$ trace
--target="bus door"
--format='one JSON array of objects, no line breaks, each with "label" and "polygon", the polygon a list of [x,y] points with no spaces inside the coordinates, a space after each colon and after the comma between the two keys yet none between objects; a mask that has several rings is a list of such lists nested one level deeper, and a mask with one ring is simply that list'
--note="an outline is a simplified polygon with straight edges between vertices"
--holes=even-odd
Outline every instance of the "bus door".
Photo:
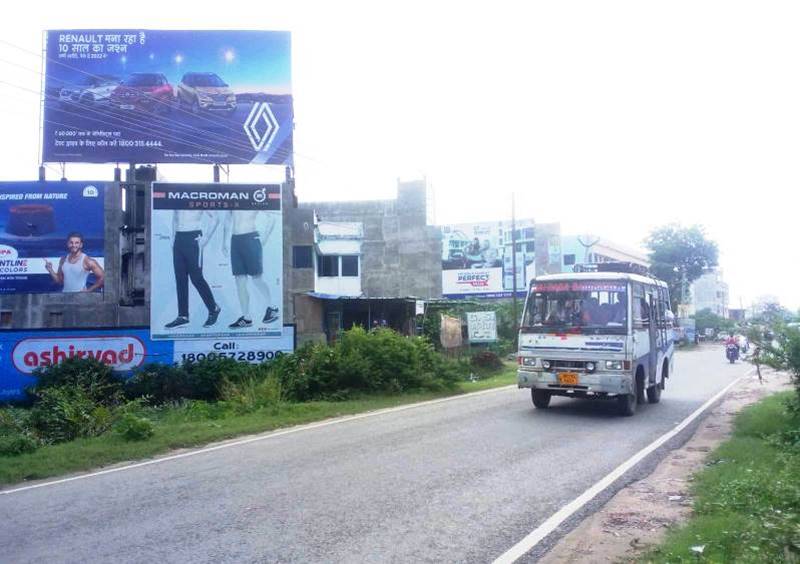
[{"label": "bus door", "polygon": [[658,358],[658,353],[662,342],[660,332],[661,321],[659,318],[659,310],[660,310],[658,297],[654,295],[653,288],[649,287],[646,290],[646,297],[649,308],[649,328],[648,332],[649,336],[648,378],[652,382],[656,382],[656,369]]}]

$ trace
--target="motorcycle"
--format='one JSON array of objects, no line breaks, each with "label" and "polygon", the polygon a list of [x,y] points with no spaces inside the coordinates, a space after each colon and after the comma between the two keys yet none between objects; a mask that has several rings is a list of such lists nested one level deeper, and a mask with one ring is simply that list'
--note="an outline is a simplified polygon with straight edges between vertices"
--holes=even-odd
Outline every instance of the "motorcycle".
[{"label": "motorcycle", "polygon": [[737,345],[733,344],[727,344],[726,347],[726,356],[730,363],[734,363],[739,357],[739,349]]}]

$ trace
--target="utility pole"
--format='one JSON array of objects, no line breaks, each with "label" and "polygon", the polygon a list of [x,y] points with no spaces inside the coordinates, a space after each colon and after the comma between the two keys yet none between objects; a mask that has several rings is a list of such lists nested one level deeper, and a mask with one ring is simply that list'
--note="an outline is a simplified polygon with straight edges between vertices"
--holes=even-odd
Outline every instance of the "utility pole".
[{"label": "utility pole", "polygon": [[511,239],[512,243],[512,280],[513,314],[514,342],[516,346],[518,340],[519,320],[518,315],[517,292],[516,240],[515,204],[515,196],[512,191],[511,205],[512,203],[512,223],[511,221],[512,237]]}]

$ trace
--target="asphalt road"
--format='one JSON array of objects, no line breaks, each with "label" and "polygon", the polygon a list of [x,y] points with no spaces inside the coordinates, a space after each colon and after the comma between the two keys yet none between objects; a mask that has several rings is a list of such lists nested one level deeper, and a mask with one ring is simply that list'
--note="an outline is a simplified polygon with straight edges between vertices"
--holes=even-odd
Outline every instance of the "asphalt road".
[{"label": "asphalt road", "polygon": [[[749,368],[742,363],[728,364],[719,345],[678,354],[677,367],[658,405],[643,405],[632,419],[615,416],[613,404],[554,398],[549,410],[534,410],[527,390],[507,389],[324,426],[156,464],[0,496],[0,562],[88,562],[490,562],[628,458],[674,426]],[[655,463],[659,450],[615,486]]]}]

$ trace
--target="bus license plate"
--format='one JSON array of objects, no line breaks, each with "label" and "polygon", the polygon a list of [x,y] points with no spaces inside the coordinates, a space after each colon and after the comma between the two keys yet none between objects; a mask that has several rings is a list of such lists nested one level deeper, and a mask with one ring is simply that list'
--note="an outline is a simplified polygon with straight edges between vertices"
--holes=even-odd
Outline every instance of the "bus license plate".
[{"label": "bus license plate", "polygon": [[563,372],[558,374],[558,380],[560,385],[578,385],[578,374],[571,372]]}]

